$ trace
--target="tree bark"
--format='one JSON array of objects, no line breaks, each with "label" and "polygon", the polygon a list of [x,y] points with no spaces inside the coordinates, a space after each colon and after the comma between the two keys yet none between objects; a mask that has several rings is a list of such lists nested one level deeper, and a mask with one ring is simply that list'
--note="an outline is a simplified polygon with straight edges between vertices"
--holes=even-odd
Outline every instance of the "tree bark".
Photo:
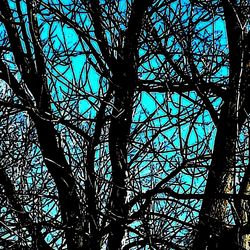
[{"label": "tree bark", "polygon": [[135,0],[132,5],[132,9],[124,39],[124,43],[118,52],[118,58],[112,68],[113,77],[114,99],[114,107],[110,125],[109,138],[109,146],[112,169],[112,188],[110,200],[110,215],[111,219],[110,226],[110,231],[108,239],[108,250],[117,250],[121,249],[122,241],[125,231],[125,222],[128,216],[128,210],[125,204],[127,195],[126,180],[128,174],[127,151],[127,147],[132,119],[133,109],[133,100],[134,94],[138,81],[137,71],[138,57],[138,41],[142,26],[142,22],[146,11],[153,2],[152,0]]},{"label": "tree bark", "polygon": [[229,249],[241,249],[245,244],[242,240],[242,233],[239,225],[229,227],[225,225],[225,218],[228,206],[228,201],[214,198],[216,193],[231,193],[234,183],[234,175],[236,148],[237,137],[241,127],[239,123],[241,119],[240,115],[240,108],[243,104],[245,100],[245,96],[244,92],[246,91],[244,75],[244,68],[242,63],[245,58],[244,35],[244,31],[241,24],[246,21],[246,17],[238,8],[236,1],[222,0],[224,10],[229,47],[230,74],[229,77],[229,86],[221,111],[219,122],[217,128],[217,132],[211,166],[208,176],[205,192],[205,196],[200,213],[198,231],[193,245],[193,249],[201,250]]}]

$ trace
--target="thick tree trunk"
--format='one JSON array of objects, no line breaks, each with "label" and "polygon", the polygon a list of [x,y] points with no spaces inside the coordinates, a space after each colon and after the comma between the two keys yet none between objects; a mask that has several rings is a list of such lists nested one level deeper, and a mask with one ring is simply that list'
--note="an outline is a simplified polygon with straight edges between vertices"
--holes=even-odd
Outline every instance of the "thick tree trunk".
[{"label": "thick tree trunk", "polygon": [[125,231],[125,222],[128,216],[128,211],[125,204],[127,193],[126,180],[128,172],[127,153],[127,145],[130,132],[130,128],[132,120],[133,106],[133,99],[138,79],[137,80],[138,48],[138,41],[142,26],[142,22],[147,9],[153,2],[152,0],[135,0],[132,5],[132,9],[124,39],[124,44],[119,48],[117,61],[112,65],[113,81],[112,86],[114,90],[114,107],[110,125],[109,138],[109,146],[112,169],[112,188],[110,200],[110,231],[108,239],[108,250],[117,250],[121,249],[122,241]]},{"label": "thick tree trunk", "polygon": [[[250,92],[250,39],[250,31],[247,32],[249,33],[245,33],[244,46],[245,50],[244,61],[244,69],[242,79],[243,77],[242,97],[243,95],[244,102],[241,109],[241,116],[239,122],[241,127],[246,119],[250,119],[246,115],[250,113],[250,106],[249,102]],[[246,249],[250,249],[250,200],[239,200],[238,212],[241,219],[242,227],[242,246]],[[239,195],[250,195],[250,163],[246,167],[244,176],[240,186]],[[250,139],[248,138],[248,151],[250,154]],[[250,133],[250,128],[248,128],[248,137],[249,137]]]},{"label": "thick tree trunk", "polygon": [[228,202],[225,200],[215,198],[216,194],[225,193],[230,193],[232,189],[233,184],[235,160],[235,151],[237,135],[236,110],[235,101],[233,100],[228,104],[224,103],[221,113],[220,123],[218,124],[217,133],[211,166],[208,177],[207,184],[205,191],[205,196],[200,213],[200,218],[197,235],[194,244],[193,249],[201,250],[203,249],[209,250],[222,249],[221,246],[224,236],[223,236],[227,229],[224,224],[224,220],[226,213]]},{"label": "thick tree trunk", "polygon": [[[250,249],[250,200],[240,200],[239,203],[238,211],[242,226],[242,245],[246,250]],[[244,176],[242,181],[241,186],[239,193],[239,195],[249,195],[250,193],[250,165],[248,165]]]},{"label": "thick tree trunk", "polygon": [[[109,148],[112,167],[112,188],[110,200],[110,216],[111,220],[110,225],[110,234],[108,240],[108,250],[116,250],[120,249],[125,230],[124,226],[128,213],[125,204],[127,194],[126,181],[128,172],[127,157],[127,146],[132,116],[133,97],[134,93],[135,80],[132,78],[125,78],[128,73],[127,71],[116,77],[114,82],[119,84],[115,91],[115,95],[114,108],[111,121],[109,135]],[[121,77],[124,73],[125,77]]]},{"label": "thick tree trunk", "polygon": [[211,166],[208,176],[205,194],[200,214],[200,219],[198,227],[198,231],[193,245],[193,249],[201,250],[231,249],[242,249],[243,246],[246,246],[246,241],[242,233],[241,225],[227,227],[225,224],[225,218],[228,206],[228,201],[214,198],[216,193],[231,193],[234,184],[236,144],[238,134],[241,127],[240,120],[240,109],[245,101],[246,82],[244,78],[245,72],[244,63],[245,57],[244,36],[243,24],[247,19],[243,14],[235,1],[222,0],[224,10],[229,46],[230,73],[229,80],[229,87],[228,92],[223,104],[217,129],[217,133]]},{"label": "thick tree trunk", "polygon": [[84,238],[83,221],[81,212],[80,203],[76,190],[76,184],[71,170],[66,161],[63,150],[59,147],[57,139],[56,132],[53,125],[50,121],[44,120],[34,114],[30,114],[35,124],[37,131],[40,146],[44,160],[49,172],[54,180],[58,191],[59,199],[59,204],[61,212],[62,220],[63,224],[65,228],[65,234],[67,245],[69,250],[83,249],[85,236]]},{"label": "thick tree trunk", "polygon": [[85,182],[86,207],[86,216],[85,223],[84,227],[89,233],[85,242],[85,249],[92,250],[96,250],[100,249],[100,248],[99,226],[97,213],[96,186],[95,173],[94,169],[95,149],[94,142],[91,142],[89,146],[88,146],[86,163],[85,172],[86,177]]}]

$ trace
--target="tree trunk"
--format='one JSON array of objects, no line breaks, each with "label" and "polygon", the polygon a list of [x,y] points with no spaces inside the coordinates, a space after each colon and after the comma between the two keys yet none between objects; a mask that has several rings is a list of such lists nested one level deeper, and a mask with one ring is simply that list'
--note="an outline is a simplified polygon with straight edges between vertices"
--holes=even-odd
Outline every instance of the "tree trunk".
[{"label": "tree trunk", "polygon": [[237,137],[241,127],[239,123],[240,119],[239,115],[240,108],[245,100],[244,92],[246,91],[244,75],[244,68],[242,64],[245,58],[244,42],[244,31],[241,25],[245,22],[246,18],[238,7],[236,1],[232,1],[222,0],[223,5],[229,44],[229,58],[230,64],[229,87],[221,111],[219,123],[217,127],[217,132],[211,166],[208,176],[205,192],[205,196],[200,213],[198,229],[193,245],[193,249],[202,250],[230,249],[234,250],[239,249],[246,245],[242,236],[241,226],[239,225],[229,227],[225,225],[225,218],[229,201],[215,198],[215,194],[222,193],[231,193],[234,184],[236,145]]},{"label": "tree trunk", "polygon": [[[117,250],[121,248],[121,244],[124,234],[124,227],[128,212],[125,206],[126,197],[127,195],[126,180],[128,172],[127,153],[127,146],[132,118],[132,111],[135,80],[126,77],[129,72],[125,72],[115,78],[114,82],[119,84],[115,91],[115,95],[114,108],[110,125],[109,138],[109,147],[112,169],[112,188],[110,200],[110,215],[111,219],[110,226],[110,234],[108,240],[108,250]],[[126,76],[122,77],[122,75]]]},{"label": "tree trunk", "polygon": [[228,202],[225,200],[215,198],[216,194],[225,193],[230,193],[233,185],[233,181],[235,158],[235,151],[237,135],[236,117],[236,108],[235,101],[231,100],[229,104],[225,103],[222,108],[220,121],[218,125],[212,162],[208,177],[207,184],[205,191],[205,196],[200,213],[200,218],[198,230],[193,249],[201,250],[204,249],[210,250],[220,249],[220,242],[226,229],[224,223]]},{"label": "tree trunk", "polygon": [[62,220],[63,224],[65,228],[65,234],[67,245],[69,250],[83,249],[84,243],[84,237],[83,220],[81,212],[80,203],[76,190],[76,184],[71,170],[66,161],[63,150],[58,145],[57,139],[56,132],[53,125],[50,121],[44,120],[34,114],[30,114],[34,122],[36,127],[41,150],[44,160],[49,172],[54,180],[58,191],[59,199],[59,204],[61,212]]},{"label": "tree trunk", "polygon": [[138,80],[137,72],[138,56],[138,41],[142,26],[143,19],[148,7],[152,4],[153,0],[135,0],[132,5],[132,9],[124,39],[124,45],[122,44],[118,51],[118,59],[112,66],[113,79],[112,86],[114,89],[114,107],[110,125],[109,138],[109,146],[112,169],[112,188],[110,200],[110,216],[111,220],[110,225],[110,231],[108,239],[108,250],[117,250],[121,249],[122,241],[125,231],[125,222],[128,216],[128,211],[125,204],[127,193],[126,180],[128,172],[127,153],[127,147],[132,119],[133,107],[133,100],[134,94]]}]

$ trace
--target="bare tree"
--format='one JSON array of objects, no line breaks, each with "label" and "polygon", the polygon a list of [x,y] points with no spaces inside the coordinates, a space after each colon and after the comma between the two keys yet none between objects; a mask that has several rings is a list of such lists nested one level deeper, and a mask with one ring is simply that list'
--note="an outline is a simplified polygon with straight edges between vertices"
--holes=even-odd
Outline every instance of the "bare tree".
[{"label": "bare tree", "polygon": [[249,5],[248,1],[224,0],[219,1],[153,0],[90,1],[84,0],[53,1],[37,0],[0,0],[0,107],[0,128],[1,134],[0,149],[1,221],[0,246],[12,249],[197,249],[249,249],[250,229],[249,108],[248,100],[249,96]]}]

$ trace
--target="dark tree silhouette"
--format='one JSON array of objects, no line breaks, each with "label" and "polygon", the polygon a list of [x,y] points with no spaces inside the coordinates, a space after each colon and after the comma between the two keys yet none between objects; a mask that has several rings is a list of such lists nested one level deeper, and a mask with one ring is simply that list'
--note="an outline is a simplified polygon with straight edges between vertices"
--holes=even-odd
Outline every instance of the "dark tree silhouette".
[{"label": "dark tree silhouette", "polygon": [[4,249],[101,249],[193,249],[197,250],[236,249],[250,249],[250,221],[249,114],[249,69],[250,65],[249,52],[250,37],[249,30],[249,4],[247,0],[194,1],[182,0],[123,0],[119,1],[103,0],[0,0],[0,191],[0,246]]}]

